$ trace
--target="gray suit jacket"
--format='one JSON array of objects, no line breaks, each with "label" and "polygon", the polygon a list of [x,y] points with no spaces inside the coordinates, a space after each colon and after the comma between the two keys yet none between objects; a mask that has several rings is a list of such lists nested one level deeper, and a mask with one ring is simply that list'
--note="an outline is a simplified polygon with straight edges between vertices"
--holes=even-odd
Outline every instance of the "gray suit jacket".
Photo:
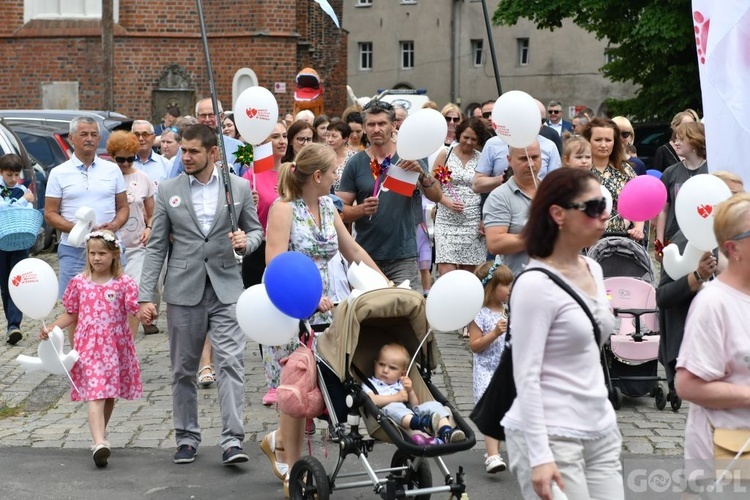
[{"label": "gray suit jacket", "polygon": [[[235,303],[242,292],[241,265],[235,257],[228,235],[231,230],[224,188],[220,186],[217,207],[212,226],[208,233],[204,235],[193,206],[188,175],[182,174],[160,184],[156,200],[151,236],[147,245],[140,286],[139,302],[153,302],[159,275],[169,248],[170,236],[172,237],[172,249],[169,258],[163,297],[166,303],[184,306],[193,306],[201,301],[208,276],[219,301],[225,304]],[[250,253],[261,244],[262,230],[247,180],[229,175],[239,227],[247,233],[246,255]]]}]

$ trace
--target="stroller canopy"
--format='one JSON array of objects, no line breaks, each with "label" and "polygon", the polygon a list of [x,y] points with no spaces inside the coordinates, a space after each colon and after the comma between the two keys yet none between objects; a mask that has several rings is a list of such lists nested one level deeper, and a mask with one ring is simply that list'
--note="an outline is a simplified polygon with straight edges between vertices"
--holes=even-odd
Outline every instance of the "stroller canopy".
[{"label": "stroller canopy", "polygon": [[642,245],[627,237],[621,236],[605,236],[589,249],[588,256],[599,263],[602,268],[604,278],[620,276],[637,278],[647,282],[652,286],[656,286],[656,275],[653,264],[648,254]]},{"label": "stroller canopy", "polygon": [[[367,292],[353,299],[342,302],[337,308],[332,325],[317,340],[317,352],[330,366],[343,382],[351,368],[345,363],[349,354],[349,364],[353,364],[368,376],[373,374],[373,362],[381,346],[391,342],[402,343],[412,356],[429,330],[425,309],[425,301],[422,295],[416,291],[396,288],[388,288]],[[430,337],[421,348],[431,366],[425,367],[433,371],[437,363],[435,340]]]}]

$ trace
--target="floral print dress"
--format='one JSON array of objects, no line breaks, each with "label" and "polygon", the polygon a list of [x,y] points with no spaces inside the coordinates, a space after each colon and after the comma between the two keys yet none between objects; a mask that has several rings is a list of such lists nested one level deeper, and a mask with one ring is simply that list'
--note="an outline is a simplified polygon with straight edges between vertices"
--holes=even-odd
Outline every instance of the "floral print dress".
[{"label": "floral print dress", "polygon": [[610,216],[605,228],[605,232],[626,232],[628,228],[625,223],[624,219],[619,214],[617,210],[619,196],[624,186],[628,181],[636,176],[634,170],[628,164],[623,164],[621,171],[608,165],[601,173],[596,167],[592,166],[591,171],[598,178],[601,185],[608,189],[612,197],[613,203],[613,207]]},{"label": "floral print dress", "polygon": [[[495,371],[499,364],[501,355],[504,348],[505,334],[502,334],[482,352],[473,354],[473,387],[475,403],[477,403],[487,388]],[[508,317],[504,312],[495,312],[486,307],[482,307],[474,320],[484,336],[493,330],[500,319]]]},{"label": "floral print dress", "polygon": [[[323,286],[323,295],[333,297],[335,293],[328,263],[338,254],[338,237],[334,223],[336,209],[330,196],[319,197],[320,228],[316,223],[305,202],[301,199],[297,199],[291,202],[293,219],[288,250],[302,253],[310,257],[315,263],[321,275]],[[281,369],[279,361],[288,356],[300,345],[296,337],[287,346],[264,346],[263,351],[267,383],[269,387],[278,387]],[[325,313],[316,312],[310,320],[310,324],[326,324],[332,322],[333,315],[330,311]]]},{"label": "floral print dress", "polygon": [[71,394],[72,401],[88,401],[111,398],[134,399],[142,397],[142,385],[138,360],[132,334],[128,324],[127,315],[139,312],[138,286],[133,279],[124,274],[104,284],[96,284],[80,273],[70,281],[62,300],[66,312],[79,315],[74,335],[75,348],[80,357],[70,371],[71,378],[80,391],[80,395],[73,387]]}]

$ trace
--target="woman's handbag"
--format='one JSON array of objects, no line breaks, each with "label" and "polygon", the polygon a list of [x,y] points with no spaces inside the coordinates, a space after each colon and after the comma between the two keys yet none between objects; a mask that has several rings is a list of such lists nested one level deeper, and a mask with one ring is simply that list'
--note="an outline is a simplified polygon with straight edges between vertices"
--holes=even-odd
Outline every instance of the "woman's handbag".
[{"label": "woman's handbag", "polygon": [[722,478],[725,474],[734,475],[733,472],[740,471],[744,478],[750,477],[750,429],[712,428],[714,448],[714,463],[717,478]]},{"label": "woman's handbag", "polygon": [[[500,362],[486,390],[470,414],[470,418],[484,435],[500,440],[505,440],[505,434],[500,422],[510,408],[517,395],[513,374],[511,328],[512,310],[509,315],[505,343]],[[566,283],[554,273],[544,268],[531,268],[520,273],[516,279],[525,273],[535,271],[543,272],[578,303],[587,315],[592,323],[597,348],[600,344],[601,332],[599,326],[589,309],[578,294]]]}]

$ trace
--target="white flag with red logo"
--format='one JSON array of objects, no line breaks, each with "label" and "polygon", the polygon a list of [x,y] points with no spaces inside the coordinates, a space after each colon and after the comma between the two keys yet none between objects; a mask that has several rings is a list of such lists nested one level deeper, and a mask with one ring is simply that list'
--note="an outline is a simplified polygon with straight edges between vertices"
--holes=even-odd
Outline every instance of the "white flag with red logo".
[{"label": "white flag with red logo", "polygon": [[707,148],[707,158],[710,171],[729,170],[742,177],[746,186],[750,186],[750,164],[747,160],[750,156],[750,95],[748,84],[750,80],[750,2],[746,0],[693,0],[693,21],[700,75]]},{"label": "white flag with red logo", "polygon": [[273,146],[271,142],[270,142],[253,147],[253,165],[254,173],[259,173],[271,170],[274,165],[273,150]]},{"label": "white flag with red logo", "polygon": [[412,196],[419,178],[419,171],[407,171],[395,165],[391,165],[387,171],[387,175],[383,183],[383,188],[394,192],[404,196]]}]

